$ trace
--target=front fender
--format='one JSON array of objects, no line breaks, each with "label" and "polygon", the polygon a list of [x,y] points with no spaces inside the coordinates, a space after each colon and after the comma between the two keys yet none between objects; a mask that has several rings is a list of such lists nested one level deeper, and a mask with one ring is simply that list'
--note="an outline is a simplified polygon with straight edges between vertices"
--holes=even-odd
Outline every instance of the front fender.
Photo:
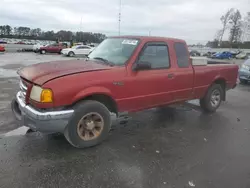
[{"label": "front fender", "polygon": [[72,104],[86,97],[96,94],[101,94],[109,96],[114,99],[114,97],[113,97],[111,92],[108,88],[96,86],[94,87],[90,87],[83,90],[79,92],[74,96],[72,100]]}]

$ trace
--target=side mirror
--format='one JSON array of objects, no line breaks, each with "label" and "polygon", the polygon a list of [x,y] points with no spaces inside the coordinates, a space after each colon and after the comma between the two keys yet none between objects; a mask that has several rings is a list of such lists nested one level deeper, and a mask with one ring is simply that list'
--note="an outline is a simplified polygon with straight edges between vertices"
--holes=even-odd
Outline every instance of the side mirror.
[{"label": "side mirror", "polygon": [[151,63],[144,61],[138,61],[138,62],[134,64],[133,70],[135,71],[142,70],[147,70],[151,69]]}]

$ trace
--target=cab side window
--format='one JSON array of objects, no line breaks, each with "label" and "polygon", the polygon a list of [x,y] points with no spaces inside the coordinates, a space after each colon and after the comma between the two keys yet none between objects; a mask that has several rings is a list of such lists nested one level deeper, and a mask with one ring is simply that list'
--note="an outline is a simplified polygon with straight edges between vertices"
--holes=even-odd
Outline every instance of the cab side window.
[{"label": "cab side window", "polygon": [[169,54],[168,50],[168,46],[165,44],[148,44],[144,49],[140,55],[138,63],[143,62],[147,62],[151,64],[151,69],[160,69],[169,68],[170,66]]},{"label": "cab side window", "polygon": [[177,58],[177,63],[179,68],[188,68],[189,66],[189,54],[185,44],[183,43],[175,43],[174,46]]}]

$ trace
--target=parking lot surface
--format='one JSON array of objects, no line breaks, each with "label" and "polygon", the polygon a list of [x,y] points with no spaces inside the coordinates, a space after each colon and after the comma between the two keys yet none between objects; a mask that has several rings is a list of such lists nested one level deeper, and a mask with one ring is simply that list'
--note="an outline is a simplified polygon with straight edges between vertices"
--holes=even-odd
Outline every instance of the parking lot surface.
[{"label": "parking lot surface", "polygon": [[250,85],[240,85],[227,93],[227,99],[216,113],[208,115],[186,107],[169,108],[165,107],[148,110],[132,114],[128,123],[114,125],[107,140],[101,145],[87,149],[75,149],[60,135],[44,135],[36,132],[25,134],[25,128],[21,127],[16,131],[12,131],[21,126],[14,120],[10,108],[10,102],[18,89],[18,78],[15,72],[19,67],[35,63],[57,60],[66,60],[70,58],[54,55],[44,55],[24,53],[4,54],[0,56],[0,86],[1,90],[0,97],[0,187],[8,188],[19,187],[84,187],[88,188],[98,187],[131,188],[135,187],[174,188],[196,187],[203,188],[250,188],[250,152],[249,148],[250,138],[250,102],[249,98],[250,90]]}]

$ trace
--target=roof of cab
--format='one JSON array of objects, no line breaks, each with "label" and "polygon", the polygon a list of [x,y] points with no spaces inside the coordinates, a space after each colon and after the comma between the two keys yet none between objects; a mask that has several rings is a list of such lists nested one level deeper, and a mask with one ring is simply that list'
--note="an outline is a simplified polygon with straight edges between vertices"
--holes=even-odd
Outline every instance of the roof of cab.
[{"label": "roof of cab", "polygon": [[138,36],[129,35],[125,36],[113,36],[109,38],[129,38],[133,39],[146,40],[153,40],[151,41],[157,40],[155,41],[164,40],[176,42],[179,42],[186,43],[185,40],[174,38],[163,37],[153,36]]}]

